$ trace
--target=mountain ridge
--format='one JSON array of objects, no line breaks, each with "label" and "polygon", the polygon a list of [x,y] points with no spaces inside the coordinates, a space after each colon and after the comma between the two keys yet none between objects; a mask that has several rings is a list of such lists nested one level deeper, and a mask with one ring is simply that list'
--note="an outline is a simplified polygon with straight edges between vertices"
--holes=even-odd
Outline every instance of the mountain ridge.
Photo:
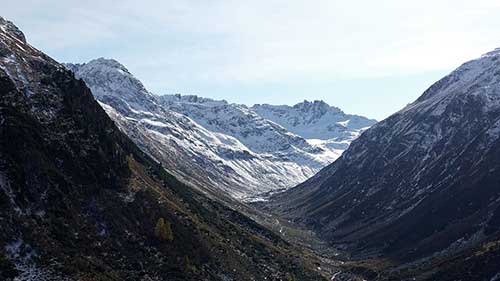
[{"label": "mountain ridge", "polygon": [[317,100],[310,102],[306,100],[293,106],[283,105],[256,104],[251,108],[264,117],[286,128],[292,132],[309,139],[332,140],[342,141],[346,140],[351,141],[357,137],[365,130],[372,125],[376,123],[376,120],[352,114],[347,114],[337,107],[331,106],[321,100]]}]

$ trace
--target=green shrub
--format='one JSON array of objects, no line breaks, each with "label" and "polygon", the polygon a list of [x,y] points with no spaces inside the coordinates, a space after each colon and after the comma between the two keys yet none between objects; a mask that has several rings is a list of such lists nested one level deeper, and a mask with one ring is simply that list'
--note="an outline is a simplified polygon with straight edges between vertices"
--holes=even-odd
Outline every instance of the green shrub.
[{"label": "green shrub", "polygon": [[155,229],[155,236],[159,239],[163,241],[173,241],[174,237],[173,238],[173,233],[171,227],[171,223],[163,218],[159,218],[156,224]]}]

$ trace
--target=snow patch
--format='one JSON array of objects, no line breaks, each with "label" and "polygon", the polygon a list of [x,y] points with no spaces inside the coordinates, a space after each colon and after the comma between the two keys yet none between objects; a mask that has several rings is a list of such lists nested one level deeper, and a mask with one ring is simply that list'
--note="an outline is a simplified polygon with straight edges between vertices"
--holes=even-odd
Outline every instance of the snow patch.
[{"label": "snow patch", "polygon": [[47,268],[43,268],[37,265],[35,261],[37,256],[36,251],[29,245],[24,243],[24,241],[20,238],[18,238],[4,247],[7,254],[7,258],[12,262],[19,273],[14,279],[14,281],[52,281],[57,280],[66,281],[70,281],[71,279],[56,272],[49,267]]}]

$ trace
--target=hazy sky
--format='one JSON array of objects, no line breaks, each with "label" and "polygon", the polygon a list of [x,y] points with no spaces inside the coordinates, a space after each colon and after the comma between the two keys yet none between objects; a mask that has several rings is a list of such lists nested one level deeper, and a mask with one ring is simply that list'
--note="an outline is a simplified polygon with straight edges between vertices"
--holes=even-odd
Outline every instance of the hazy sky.
[{"label": "hazy sky", "polygon": [[13,21],[23,30],[31,43],[61,62],[84,62],[97,57],[115,58],[121,62],[155,94],[185,93],[225,99],[231,102],[250,104],[257,103],[292,104],[304,100],[322,99],[347,111],[380,119],[389,115],[415,99],[432,83],[464,62],[500,46],[500,0],[457,0],[383,1],[290,0],[214,1],[207,0],[119,1],[92,0],[88,1],[52,0],[2,0],[1,16]]}]

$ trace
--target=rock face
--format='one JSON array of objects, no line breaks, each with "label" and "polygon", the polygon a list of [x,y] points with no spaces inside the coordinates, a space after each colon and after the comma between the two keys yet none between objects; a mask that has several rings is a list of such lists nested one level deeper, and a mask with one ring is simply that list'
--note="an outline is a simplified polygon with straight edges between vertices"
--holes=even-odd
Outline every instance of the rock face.
[{"label": "rock face", "polygon": [[[12,24],[0,18],[0,225],[0,280],[263,280],[321,280],[320,276],[309,270],[309,264],[302,261],[302,254],[285,242],[238,212],[231,210],[180,182],[144,153],[125,135],[119,130],[95,100],[83,81],[75,79],[70,71],[25,42],[23,34]],[[141,100],[134,100],[143,107],[142,111],[153,110]],[[141,87],[132,80],[124,80],[130,87]],[[149,99],[147,92],[140,98]]]},{"label": "rock face", "polygon": [[[244,201],[260,200],[259,194],[287,188],[304,181],[338,157],[355,136],[339,139],[324,139],[329,145],[312,142],[259,115],[251,108],[241,105],[194,96],[171,95],[159,96],[152,95],[126,68],[114,60],[104,59],[97,59],[84,64],[67,64],[68,68],[85,81],[106,111],[124,132],[128,135],[145,151],[163,163],[163,166],[178,177],[197,186],[202,186],[212,194],[223,193]],[[357,128],[354,136],[361,130]]]},{"label": "rock face", "polygon": [[[496,50],[477,59],[466,63],[433,85],[416,101],[368,130],[352,143],[348,150],[335,162],[304,183],[275,198],[274,206],[281,206],[281,211],[288,216],[316,228],[324,237],[333,243],[345,247],[360,256],[376,257],[380,255],[396,264],[414,261],[412,269],[407,269],[405,278],[415,277],[433,280],[494,280],[498,270],[494,265],[499,263],[500,199],[500,51]],[[386,276],[396,275],[405,271],[400,268],[401,272],[392,272]]]}]

